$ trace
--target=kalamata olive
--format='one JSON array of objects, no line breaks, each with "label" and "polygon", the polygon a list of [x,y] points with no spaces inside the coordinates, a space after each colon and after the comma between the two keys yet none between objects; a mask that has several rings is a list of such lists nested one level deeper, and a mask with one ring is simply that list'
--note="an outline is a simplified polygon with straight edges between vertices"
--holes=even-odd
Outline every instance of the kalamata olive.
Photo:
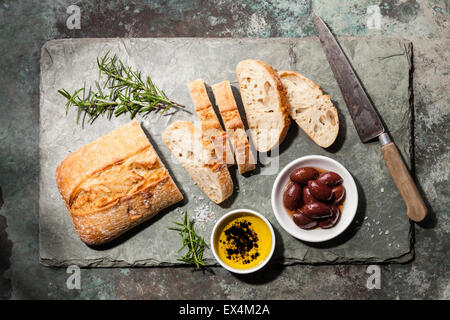
[{"label": "kalamata olive", "polygon": [[335,226],[339,220],[341,213],[338,207],[334,206],[330,206],[332,212],[332,216],[326,219],[319,222],[319,226],[324,229],[328,229]]},{"label": "kalamata olive", "polygon": [[338,185],[340,186],[336,186],[331,189],[332,193],[332,204],[334,205],[338,205],[343,202],[343,201],[345,197],[345,189],[343,185]]},{"label": "kalamata olive", "polygon": [[287,187],[284,192],[283,197],[283,202],[286,208],[291,210],[295,210],[299,208],[301,206],[302,198],[302,187],[298,184],[294,182],[291,182]]},{"label": "kalamata olive", "polygon": [[330,206],[327,205],[321,202],[311,202],[313,203],[306,204],[304,205],[303,210],[306,215],[310,218],[313,219],[318,219],[327,218],[331,216],[332,216],[332,212]]},{"label": "kalamata olive", "polygon": [[308,181],[308,188],[313,197],[321,201],[328,201],[331,199],[332,195],[331,189],[326,185],[317,181],[318,180],[312,180]]},{"label": "kalamata olive", "polygon": [[310,219],[308,216],[301,211],[297,211],[293,216],[293,220],[296,225],[303,229],[310,229],[315,228],[318,224],[319,223],[315,220]]},{"label": "kalamata olive", "polygon": [[342,177],[336,173],[334,172],[329,171],[321,174],[320,174],[316,181],[326,185],[331,188],[337,185],[340,185],[343,181]]},{"label": "kalamata olive", "polygon": [[290,175],[290,179],[295,182],[301,184],[306,185],[309,180],[315,179],[319,176],[319,172],[315,169],[311,167],[302,167],[293,171]]},{"label": "kalamata olive", "polygon": [[313,202],[317,202],[317,199],[314,198],[310,191],[308,187],[304,187],[303,190],[303,200],[305,204],[307,204]]}]

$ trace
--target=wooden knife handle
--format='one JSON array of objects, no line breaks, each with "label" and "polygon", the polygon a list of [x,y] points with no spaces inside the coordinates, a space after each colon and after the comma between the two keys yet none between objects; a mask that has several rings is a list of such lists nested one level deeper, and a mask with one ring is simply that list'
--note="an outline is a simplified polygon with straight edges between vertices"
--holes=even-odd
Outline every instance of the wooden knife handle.
[{"label": "wooden knife handle", "polygon": [[419,222],[423,220],[427,214],[427,208],[418,190],[416,185],[409,172],[395,144],[392,142],[384,145],[381,148],[382,153],[391,175],[406,205],[407,211],[407,215],[412,221]]}]

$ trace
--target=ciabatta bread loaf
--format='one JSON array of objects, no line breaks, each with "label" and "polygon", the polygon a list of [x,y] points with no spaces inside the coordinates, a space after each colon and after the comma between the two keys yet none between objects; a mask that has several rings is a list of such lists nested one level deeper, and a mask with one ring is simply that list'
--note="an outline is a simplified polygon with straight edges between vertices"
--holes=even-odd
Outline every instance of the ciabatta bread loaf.
[{"label": "ciabatta bread loaf", "polygon": [[319,86],[312,81],[297,72],[289,71],[280,71],[279,73],[281,80],[287,91],[287,95],[289,103],[289,114],[296,122],[300,127],[315,143],[324,148],[331,146],[337,137],[339,129],[339,122],[337,110],[334,106],[329,96],[324,94]]},{"label": "ciabatta bread loaf", "polygon": [[190,92],[198,118],[200,122],[203,135],[213,143],[217,157],[217,161],[226,163],[230,166],[234,164],[234,159],[225,131],[223,130],[215,112],[209,99],[203,79],[199,79],[187,84]]},{"label": "ciabatta bread loaf", "polygon": [[224,81],[214,85],[212,87],[216,103],[218,107],[225,126],[227,135],[232,144],[236,161],[240,174],[250,171],[255,169],[255,162],[245,130],[245,128],[240,116],[229,81]]},{"label": "ciabatta bread loaf", "polygon": [[81,240],[90,245],[99,245],[107,242],[117,237],[137,225],[149,219],[162,210],[184,199],[182,195],[154,150],[138,122],[133,121],[86,145],[63,160],[56,170],[56,179],[58,187],[67,208],[70,213],[75,228]]},{"label": "ciabatta bread loaf", "polygon": [[221,203],[231,195],[233,191],[233,183],[226,163],[218,163],[215,154],[214,148],[210,141],[204,137],[200,129],[196,128],[193,123],[184,121],[177,121],[168,126],[162,134],[162,140],[179,162],[186,170],[194,181],[209,198],[216,203]]},{"label": "ciabatta bread loaf", "polygon": [[248,125],[253,142],[257,151],[262,152],[267,152],[279,145],[284,140],[290,125],[290,119],[288,113],[288,104],[286,96],[286,92],[276,71],[269,65],[261,61],[255,60],[244,60],[239,63],[236,68],[236,72]]}]

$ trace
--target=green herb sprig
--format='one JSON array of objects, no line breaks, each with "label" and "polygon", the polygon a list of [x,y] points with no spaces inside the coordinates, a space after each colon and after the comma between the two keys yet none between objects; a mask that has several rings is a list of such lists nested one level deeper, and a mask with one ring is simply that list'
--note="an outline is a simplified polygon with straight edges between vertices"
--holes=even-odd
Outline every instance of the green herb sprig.
[{"label": "green herb sprig", "polygon": [[173,222],[180,227],[178,228],[169,228],[170,230],[174,230],[179,231],[182,239],[183,245],[178,251],[179,252],[185,248],[188,249],[185,255],[178,260],[195,265],[198,270],[201,266],[205,268],[205,263],[203,260],[203,255],[206,244],[204,240],[201,236],[197,235],[194,229],[194,221],[192,220],[188,221],[187,211],[185,213],[183,223]]},{"label": "green herb sprig", "polygon": [[[124,113],[130,112],[130,119],[132,119],[138,114],[147,113],[157,110],[164,112],[174,106],[184,108],[184,106],[172,101],[154,84],[148,75],[144,81],[140,72],[132,70],[131,67],[126,67],[120,59],[116,55],[109,57],[109,51],[100,59],[97,58],[97,63],[99,70],[99,81],[94,82],[97,90],[86,89],[86,84],[71,95],[65,88],[57,91],[67,99],[66,108],[66,116],[70,107],[74,106],[78,108],[77,117],[77,124],[82,113],[89,117],[88,122],[91,123],[97,119],[101,114],[107,114],[109,120],[113,115],[116,117]],[[99,82],[103,74],[107,77],[102,89]],[[107,93],[103,91],[107,88],[111,90]]]}]

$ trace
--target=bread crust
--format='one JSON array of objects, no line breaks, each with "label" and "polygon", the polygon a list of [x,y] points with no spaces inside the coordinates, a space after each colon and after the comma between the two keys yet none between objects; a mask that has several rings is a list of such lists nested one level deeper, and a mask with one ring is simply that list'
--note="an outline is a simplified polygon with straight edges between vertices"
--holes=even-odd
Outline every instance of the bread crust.
[{"label": "bread crust", "polygon": [[[278,129],[278,136],[275,142],[265,148],[257,143],[256,135],[249,122],[249,125],[251,134],[256,150],[260,152],[268,152],[281,144],[285,138],[289,129],[291,122],[289,116],[289,104],[286,95],[286,90],[281,81],[277,72],[268,64],[259,60],[243,60],[236,66],[236,73],[241,93],[245,89],[242,82],[242,69],[251,64],[255,64],[263,68],[272,79],[275,84],[279,109],[282,119]],[[249,118],[248,111],[246,106],[246,102],[243,97],[244,108],[247,115],[247,121]]]},{"label": "bread crust", "polygon": [[[221,203],[233,193],[233,183],[226,163],[219,163],[215,160],[214,149],[210,141],[203,136],[203,133],[190,122],[184,121],[175,121],[165,129],[162,135],[162,140],[178,161],[182,165],[202,191],[215,203]],[[190,159],[184,154],[192,154]],[[213,191],[211,191],[211,183],[214,184]],[[204,179],[206,175],[210,180]],[[182,137],[181,141],[176,137]]]},{"label": "bread crust", "polygon": [[214,146],[216,153],[218,156],[219,162],[223,162],[230,166],[234,165],[235,163],[234,159],[227,136],[221,125],[209,99],[203,79],[198,79],[187,84],[192,98],[197,115],[201,125],[201,129],[207,139],[210,139]]},{"label": "bread crust", "polygon": [[338,135],[339,129],[339,121],[337,109],[334,106],[329,95],[323,94],[321,87],[311,80],[307,78],[301,74],[297,72],[288,70],[283,70],[278,72],[281,80],[285,77],[292,76],[299,78],[298,79],[317,91],[317,93],[325,99],[327,106],[325,106],[329,109],[333,116],[333,120],[335,124],[332,131],[328,131],[329,137],[324,141],[318,137],[315,136],[300,120],[296,115],[296,111],[293,105],[288,101],[289,109],[289,114],[295,121],[298,125],[316,144],[323,148],[327,148],[333,144],[336,139]]},{"label": "bread crust", "polygon": [[245,128],[239,113],[236,102],[234,98],[230,84],[231,83],[227,80],[212,86],[212,87],[216,102],[226,129],[227,135],[229,139],[232,143],[237,165],[240,173],[241,174],[255,169],[255,162],[245,130]]},{"label": "bread crust", "polygon": [[75,228],[81,240],[87,244],[95,246],[111,241],[135,226],[151,218],[163,209],[181,201],[183,197],[153,148],[137,121],[133,121],[121,127],[84,146],[64,159],[56,169],[56,179],[59,190],[72,219]]}]

